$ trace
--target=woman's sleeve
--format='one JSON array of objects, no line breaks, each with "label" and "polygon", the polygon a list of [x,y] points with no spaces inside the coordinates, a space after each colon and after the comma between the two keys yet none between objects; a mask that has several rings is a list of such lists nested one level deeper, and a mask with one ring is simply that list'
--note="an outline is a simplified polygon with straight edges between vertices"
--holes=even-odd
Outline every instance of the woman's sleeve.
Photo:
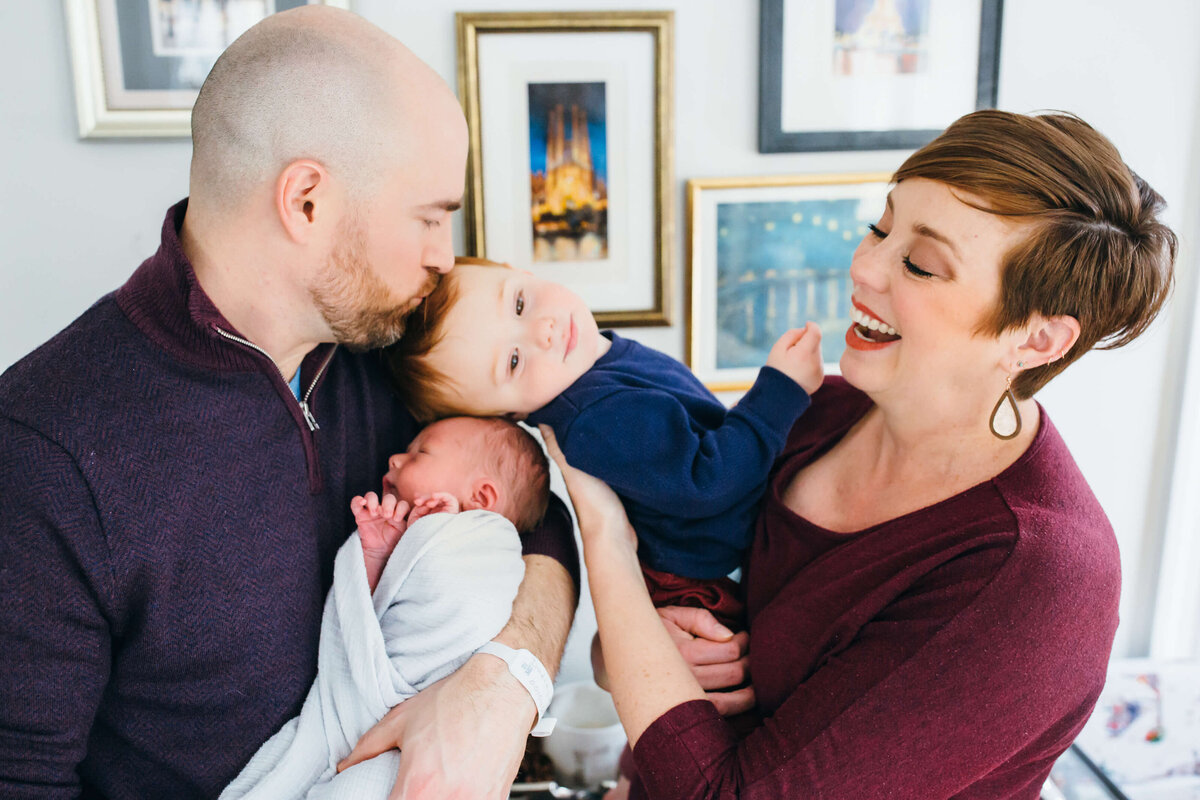
[{"label": "woman's sleeve", "polygon": [[711,430],[696,424],[680,401],[667,392],[641,389],[615,392],[582,410],[565,432],[556,431],[568,463],[609,483],[618,494],[678,518],[697,519],[719,514],[762,484],[798,416],[806,410],[810,402],[807,393],[783,373],[764,367],[754,386],[738,404],[728,411],[722,424]]},{"label": "woman's sleeve", "polygon": [[840,650],[830,653],[763,724],[741,740],[707,701],[681,703],[657,719],[641,736],[633,753],[650,796],[660,800],[678,798],[881,797],[929,800],[954,796],[970,784],[978,797],[988,797],[987,780],[1013,780],[993,771],[1025,748],[1031,774],[1042,775],[1083,724],[1103,684],[1103,660],[1097,668],[1085,654],[1090,651],[1085,594],[1044,583],[1035,574],[1018,581],[1003,577],[1006,547],[979,548],[945,564],[889,604]]}]

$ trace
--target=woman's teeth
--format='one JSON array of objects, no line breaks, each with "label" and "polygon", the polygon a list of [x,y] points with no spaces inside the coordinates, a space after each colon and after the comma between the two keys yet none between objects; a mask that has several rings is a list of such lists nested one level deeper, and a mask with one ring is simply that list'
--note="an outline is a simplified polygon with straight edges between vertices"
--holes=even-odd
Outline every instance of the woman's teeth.
[{"label": "woman's teeth", "polygon": [[857,307],[851,307],[850,312],[851,319],[856,323],[867,329],[881,332],[888,335],[898,335],[898,331],[894,328],[862,312]]}]

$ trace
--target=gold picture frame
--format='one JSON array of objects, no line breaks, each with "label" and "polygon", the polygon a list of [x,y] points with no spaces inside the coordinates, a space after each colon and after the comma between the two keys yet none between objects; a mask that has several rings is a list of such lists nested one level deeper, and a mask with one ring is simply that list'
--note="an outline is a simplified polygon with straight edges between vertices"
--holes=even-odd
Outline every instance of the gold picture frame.
[{"label": "gold picture frame", "polygon": [[[201,83],[221,51],[246,27],[268,14],[305,4],[319,4],[348,8],[349,0],[232,0],[220,7],[197,0],[163,0],[118,5],[117,0],[63,0],[71,55],[80,138],[149,137],[190,137],[191,111]],[[176,15],[188,23],[175,28]]]},{"label": "gold picture frame", "polygon": [[559,13],[456,13],[459,93],[469,125],[470,141],[464,222],[467,253],[511,263],[572,288],[587,301],[601,327],[671,325],[674,219],[672,207],[672,161],[673,11],[624,11]]},{"label": "gold picture frame", "polygon": [[822,326],[822,351],[827,373],[836,373],[849,323],[849,269],[852,253],[872,222],[883,214],[891,173],[827,174],[696,179],[687,181],[685,310],[685,352],[687,364],[713,392],[748,390],[775,339],[786,330],[812,320]]}]

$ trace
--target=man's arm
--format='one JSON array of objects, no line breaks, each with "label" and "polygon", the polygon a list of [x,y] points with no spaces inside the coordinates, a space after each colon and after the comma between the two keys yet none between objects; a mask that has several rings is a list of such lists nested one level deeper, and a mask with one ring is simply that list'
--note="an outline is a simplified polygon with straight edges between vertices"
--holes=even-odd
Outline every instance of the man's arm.
[{"label": "man's arm", "polygon": [[11,798],[72,798],[80,795],[78,765],[85,755],[89,732],[109,675],[111,641],[107,621],[100,604],[112,591],[108,552],[88,489],[72,458],[55,444],[24,426],[0,417],[0,647],[0,796]]},{"label": "man's arm", "polygon": [[[535,721],[536,708],[528,691],[510,674],[504,661],[489,655],[474,655],[461,669],[393,709],[383,720],[367,733],[338,768],[342,769],[396,747],[403,751],[396,785],[390,797],[414,800],[429,798],[505,798],[524,753],[527,737]],[[514,649],[528,649],[541,660],[551,674],[556,673],[573,617],[577,597],[572,573],[559,561],[547,555],[526,554],[526,574],[513,604],[512,618],[496,639]],[[569,552],[574,552],[569,516],[555,512],[546,523],[557,527],[556,536],[570,538]]]}]

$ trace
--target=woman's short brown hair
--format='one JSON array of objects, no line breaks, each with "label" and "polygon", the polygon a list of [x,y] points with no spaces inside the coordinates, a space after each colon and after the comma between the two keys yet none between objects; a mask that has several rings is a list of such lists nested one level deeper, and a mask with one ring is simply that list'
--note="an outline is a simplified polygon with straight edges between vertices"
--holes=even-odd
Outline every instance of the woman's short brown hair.
[{"label": "woman's short brown hair", "polygon": [[1141,334],[1158,313],[1172,288],[1177,236],[1157,218],[1165,206],[1163,199],[1124,163],[1113,143],[1082,120],[1067,113],[1025,115],[985,109],[965,116],[905,161],[893,179],[927,178],[980,198],[978,209],[998,215],[1024,218],[1034,224],[1030,235],[1001,258],[1001,296],[990,317],[984,320],[979,333],[996,335],[1027,323],[1033,315],[1074,317],[1080,324],[1080,338],[1062,357],[1042,366],[1028,369],[1013,378],[1012,389],[1019,398],[1028,398],[1094,345],[1107,350],[1125,345]]}]

